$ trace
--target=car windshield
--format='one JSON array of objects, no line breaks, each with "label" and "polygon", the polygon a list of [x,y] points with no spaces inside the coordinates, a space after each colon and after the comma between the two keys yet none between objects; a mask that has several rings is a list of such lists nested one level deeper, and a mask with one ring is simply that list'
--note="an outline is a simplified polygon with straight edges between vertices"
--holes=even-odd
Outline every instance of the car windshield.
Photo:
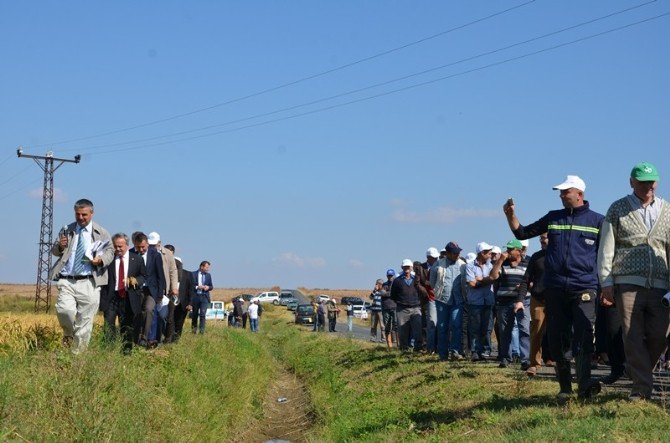
[{"label": "car windshield", "polygon": [[297,312],[300,314],[308,315],[312,315],[314,312],[313,307],[310,305],[299,305],[297,308]]}]

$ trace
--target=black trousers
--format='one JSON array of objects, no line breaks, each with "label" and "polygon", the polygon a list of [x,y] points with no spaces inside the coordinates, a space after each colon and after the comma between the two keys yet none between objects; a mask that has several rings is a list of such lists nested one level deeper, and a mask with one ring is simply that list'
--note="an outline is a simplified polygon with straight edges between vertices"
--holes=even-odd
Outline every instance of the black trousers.
[{"label": "black trousers", "polygon": [[[612,374],[620,376],[624,373],[625,359],[622,331],[622,322],[616,305],[608,307],[601,306],[598,302],[598,310],[600,315],[597,317],[596,326],[604,331],[603,336],[605,343],[605,352],[607,352]],[[603,325],[598,325],[599,321]]]},{"label": "black trousers", "polygon": [[174,334],[171,341],[176,341],[182,334],[185,321],[188,315],[188,312],[183,305],[179,304],[174,306],[174,311],[173,315],[174,317]]},{"label": "black trousers", "polygon": [[[596,290],[566,291],[559,289],[545,289],[545,311],[547,318],[547,331],[551,355],[556,359],[556,370],[561,392],[571,392],[570,356],[574,357],[579,392],[585,392],[588,388],[591,377],[591,362],[594,349],[594,331],[593,324],[595,320]],[[589,301],[582,300],[588,293]]]},{"label": "black trousers", "polygon": [[105,339],[112,341],[116,340],[117,332],[116,321],[118,317],[123,343],[124,349],[128,350],[131,349],[135,338],[135,327],[137,322],[133,313],[128,295],[124,298],[119,297],[116,291],[107,310],[104,314],[104,323]]}]

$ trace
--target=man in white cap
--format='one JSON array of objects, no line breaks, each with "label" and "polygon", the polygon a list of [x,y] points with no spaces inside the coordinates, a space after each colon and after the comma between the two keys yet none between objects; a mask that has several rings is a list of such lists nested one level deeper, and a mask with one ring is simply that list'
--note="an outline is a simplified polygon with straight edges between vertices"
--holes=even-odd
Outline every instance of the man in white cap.
[{"label": "man in white cap", "polygon": [[593,351],[593,321],[595,317],[595,298],[599,285],[597,271],[597,256],[603,215],[591,210],[588,201],[584,200],[585,182],[577,176],[568,174],[566,180],[553,188],[560,191],[563,209],[551,211],[535,222],[526,226],[521,225],[515,214],[515,204],[510,198],[503,207],[509,226],[516,238],[522,240],[548,233],[549,241],[546,253],[544,275],[546,310],[548,318],[547,328],[551,353],[556,360],[556,372],[560,388],[558,398],[568,398],[572,392],[569,354],[574,349],[579,398],[586,399],[600,391],[600,383],[591,379],[591,362]]},{"label": "man in white cap", "polygon": [[467,284],[469,288],[467,303],[468,303],[468,332],[470,344],[471,360],[475,361],[482,360],[485,354],[490,354],[490,332],[489,327],[494,302],[493,279],[489,277],[492,267],[490,257],[492,246],[485,242],[479,242],[476,247],[477,255],[473,262],[466,264],[465,272]]},{"label": "man in white cap", "polygon": [[616,305],[620,316],[623,334],[623,342],[628,373],[633,382],[629,398],[634,401],[651,398],[653,388],[652,370],[666,346],[666,339],[670,330],[670,310],[661,303],[669,288],[670,270],[670,207],[665,200],[655,195],[659,175],[655,165],[643,161],[632,169],[629,182],[634,192],[612,203],[608,210],[602,228],[602,238],[598,255],[598,268],[602,291],[602,305],[608,306]]},{"label": "man in white cap", "polygon": [[[148,243],[150,247],[154,247],[161,255],[165,281],[165,289],[161,303],[156,305],[154,315],[151,333],[149,335],[149,345],[154,346],[161,341],[161,336],[165,334],[166,342],[172,340],[172,334],[167,334],[168,322],[173,322],[174,304],[174,300],[178,295],[178,289],[179,285],[177,268],[173,252],[169,249],[162,247],[160,234],[154,231],[149,233],[147,237]],[[174,325],[170,325],[170,329],[174,329]],[[172,319],[169,318],[172,311]]]},{"label": "man in white cap", "polygon": [[435,296],[432,285],[430,285],[430,274],[434,274],[438,271],[434,269],[439,257],[439,251],[434,247],[429,247],[426,252],[426,262],[421,265],[426,271],[425,278],[427,294],[427,298],[422,308],[422,313],[424,321],[426,350],[430,355],[436,353],[437,333],[436,329],[437,319],[437,312],[435,300]]},{"label": "man in white cap", "polygon": [[414,342],[414,350],[418,352],[421,348],[421,313],[418,284],[418,279],[412,276],[413,262],[409,259],[402,260],[402,267],[403,273],[399,276],[395,278],[391,286],[391,298],[396,302],[396,308],[399,346],[400,350],[408,350],[411,336]]}]

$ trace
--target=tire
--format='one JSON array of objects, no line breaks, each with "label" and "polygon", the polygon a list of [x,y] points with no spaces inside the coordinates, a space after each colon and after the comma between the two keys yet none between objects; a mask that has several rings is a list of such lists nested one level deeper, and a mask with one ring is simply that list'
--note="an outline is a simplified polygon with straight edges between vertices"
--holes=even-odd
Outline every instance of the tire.
[{"label": "tire", "polygon": [[279,301],[277,300],[275,300],[272,302],[275,306],[279,305]]}]

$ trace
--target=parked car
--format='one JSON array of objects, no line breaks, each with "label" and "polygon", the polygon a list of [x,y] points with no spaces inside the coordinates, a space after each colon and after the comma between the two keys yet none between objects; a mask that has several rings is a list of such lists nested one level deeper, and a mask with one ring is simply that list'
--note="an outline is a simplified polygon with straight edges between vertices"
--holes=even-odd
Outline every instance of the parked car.
[{"label": "parked car", "polygon": [[[261,292],[254,297],[257,298],[260,304],[261,303],[271,303],[278,304],[279,302],[279,293],[274,291],[269,291],[265,292]],[[277,301],[277,303],[273,302]]]},{"label": "parked car", "polygon": [[287,306],[287,310],[291,311],[295,311],[299,303],[297,300],[293,300],[289,302],[288,302],[286,306]]},{"label": "parked car", "polygon": [[364,300],[359,297],[346,296],[341,298],[341,304],[345,305],[349,304],[356,305],[362,305],[365,303]]},{"label": "parked car", "polygon": [[330,300],[330,296],[323,294],[321,294],[317,296],[316,299],[317,302],[326,301]]},{"label": "parked car", "polygon": [[286,306],[289,302],[295,301],[297,302],[298,301],[294,296],[292,293],[282,291],[279,296],[279,297],[278,301],[273,301],[273,304],[278,305]]},{"label": "parked car", "polygon": [[212,301],[209,305],[206,314],[206,320],[222,320],[227,317],[227,313],[225,309],[225,305],[223,301]]},{"label": "parked car", "polygon": [[365,305],[359,304],[357,305],[353,305],[353,315],[355,318],[366,319],[368,318],[368,313]]},{"label": "parked car", "polygon": [[233,298],[237,298],[242,297],[244,301],[248,302],[252,300],[251,299],[255,297],[254,295],[250,294],[240,294]]},{"label": "parked car", "polygon": [[311,304],[298,304],[296,308],[295,315],[295,324],[313,324],[314,309]]}]

